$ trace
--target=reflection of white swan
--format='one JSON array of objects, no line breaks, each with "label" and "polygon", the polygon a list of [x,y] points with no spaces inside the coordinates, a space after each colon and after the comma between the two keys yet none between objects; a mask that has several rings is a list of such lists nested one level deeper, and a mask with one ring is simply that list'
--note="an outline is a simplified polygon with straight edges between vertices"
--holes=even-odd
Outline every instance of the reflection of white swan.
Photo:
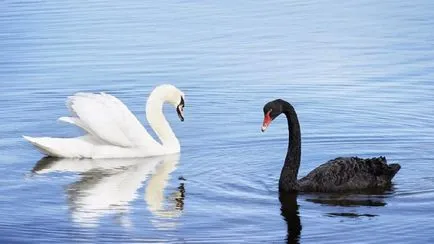
[{"label": "reflection of white swan", "polygon": [[[129,226],[129,221],[125,216],[129,211],[130,205],[133,200],[137,198],[137,191],[149,175],[151,177],[150,182],[147,187],[145,197],[149,210],[157,216],[161,215],[164,204],[164,189],[169,178],[169,174],[174,171],[179,159],[179,154],[173,154],[158,157],[144,158],[114,159],[95,160],[89,159],[65,159],[45,158],[36,164],[33,170],[34,174],[45,174],[51,172],[79,172],[82,177],[79,181],[75,182],[68,186],[67,190],[68,200],[71,208],[73,220],[85,226],[93,226],[97,225],[100,218],[111,213],[116,213],[124,216],[124,222]],[[176,208],[170,218],[178,217],[182,209]]]},{"label": "reflection of white swan", "polygon": [[74,117],[63,117],[58,120],[72,124],[84,130],[87,134],[83,136],[72,138],[33,137],[23,136],[33,145],[44,154],[56,157],[75,158],[112,158],[143,157],[180,153],[180,145],[178,140],[163,114],[163,105],[166,101],[175,107],[179,117],[183,122],[184,93],[172,85],[162,85],[155,88],[149,96],[146,106],[146,116],[149,124],[161,140],[161,144],[152,138],[143,126],[125,104],[115,97],[108,94],[78,93],[68,98],[67,105]]},{"label": "reflection of white swan", "polygon": [[[178,160],[165,160],[165,162],[157,167],[156,171],[150,179],[146,188],[145,200],[148,204],[149,210],[155,214],[161,217],[177,217],[182,213],[178,210],[182,208],[177,200],[180,198],[183,198],[183,183],[179,188],[180,191],[175,192],[174,195],[169,196],[174,200],[170,202],[171,206],[164,206],[164,189],[166,188],[171,171],[172,172],[176,169],[176,165],[178,162]],[[154,189],[161,189],[161,191],[157,191]]]}]

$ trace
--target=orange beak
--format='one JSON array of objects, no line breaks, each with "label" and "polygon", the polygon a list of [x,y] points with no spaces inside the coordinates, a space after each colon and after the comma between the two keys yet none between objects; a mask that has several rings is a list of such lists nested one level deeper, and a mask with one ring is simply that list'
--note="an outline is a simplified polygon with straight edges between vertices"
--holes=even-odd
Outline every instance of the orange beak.
[{"label": "orange beak", "polygon": [[271,111],[271,110],[267,112],[264,117],[263,124],[261,128],[261,131],[264,132],[268,127],[271,124],[272,120],[270,115]]}]

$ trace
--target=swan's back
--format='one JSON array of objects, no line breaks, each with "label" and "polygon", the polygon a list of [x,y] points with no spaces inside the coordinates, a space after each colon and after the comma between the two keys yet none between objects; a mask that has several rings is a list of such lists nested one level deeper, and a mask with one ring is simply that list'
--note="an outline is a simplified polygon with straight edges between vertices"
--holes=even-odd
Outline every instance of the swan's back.
[{"label": "swan's back", "polygon": [[397,164],[392,164],[388,165],[385,157],[380,157],[367,159],[363,159],[356,157],[339,157],[321,165],[309,173],[309,174],[298,181],[300,191],[319,192],[338,192],[360,190],[386,187],[390,185],[392,179],[399,170],[401,165]]}]

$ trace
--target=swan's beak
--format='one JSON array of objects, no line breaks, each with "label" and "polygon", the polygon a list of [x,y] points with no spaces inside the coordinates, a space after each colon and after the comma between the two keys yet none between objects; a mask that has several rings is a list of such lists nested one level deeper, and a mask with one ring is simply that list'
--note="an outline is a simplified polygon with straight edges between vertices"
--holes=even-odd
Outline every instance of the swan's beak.
[{"label": "swan's beak", "polygon": [[263,132],[268,128],[272,121],[272,119],[270,115],[271,111],[271,110],[265,114],[262,127],[261,128],[261,132]]},{"label": "swan's beak", "polygon": [[269,125],[270,124],[266,124],[264,123],[261,128],[261,132],[265,132]]},{"label": "swan's beak", "polygon": [[183,112],[184,106],[182,105],[178,105],[177,108],[177,112],[178,116],[181,121],[184,121],[184,117]]},{"label": "swan's beak", "polygon": [[177,109],[177,112],[178,116],[181,121],[184,121],[184,113],[183,115],[185,103],[183,97],[181,97],[181,101],[179,105],[178,104],[176,111]]}]

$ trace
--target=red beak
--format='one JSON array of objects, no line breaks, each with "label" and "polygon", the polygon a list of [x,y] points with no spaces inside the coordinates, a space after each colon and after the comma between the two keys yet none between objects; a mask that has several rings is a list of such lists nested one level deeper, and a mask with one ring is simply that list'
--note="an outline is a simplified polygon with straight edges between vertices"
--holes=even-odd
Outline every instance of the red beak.
[{"label": "red beak", "polygon": [[270,116],[271,110],[267,112],[264,117],[263,124],[261,128],[262,133],[263,132],[267,129],[270,124],[271,124],[272,120]]}]

